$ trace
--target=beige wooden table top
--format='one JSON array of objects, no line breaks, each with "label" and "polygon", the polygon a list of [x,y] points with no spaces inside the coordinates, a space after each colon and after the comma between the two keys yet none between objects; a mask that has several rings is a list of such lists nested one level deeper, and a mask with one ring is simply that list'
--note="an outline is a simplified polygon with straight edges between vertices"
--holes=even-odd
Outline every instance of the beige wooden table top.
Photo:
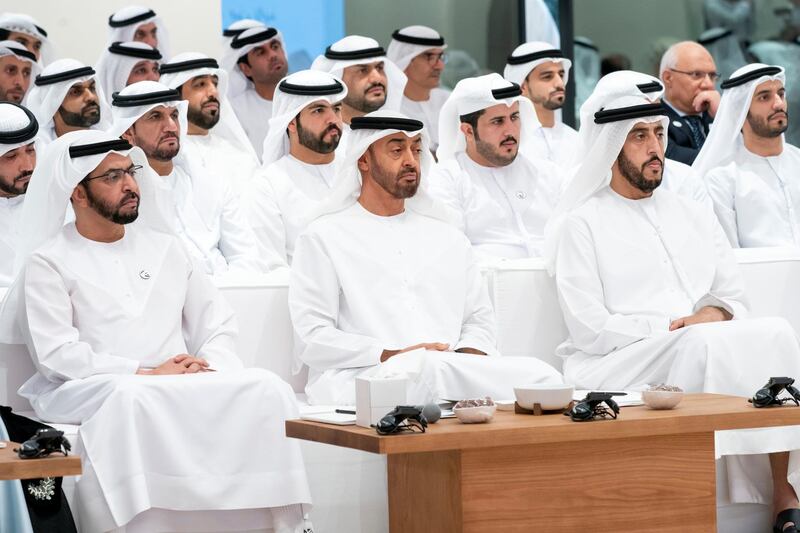
[{"label": "beige wooden table top", "polygon": [[745,398],[704,393],[686,395],[681,403],[673,410],[655,411],[644,406],[623,407],[617,420],[599,420],[588,422],[573,422],[563,414],[549,414],[541,416],[518,414],[508,411],[497,411],[493,420],[485,424],[462,424],[456,419],[445,419],[428,426],[427,433],[408,433],[381,437],[374,430],[355,426],[342,426],[299,420],[286,421],[286,436],[382,454],[408,453],[596,440],[696,433],[724,430],[793,425],[800,425],[800,408],[791,404],[781,407],[755,409]]},{"label": "beige wooden table top", "polygon": [[66,457],[58,453],[54,453],[47,457],[34,459],[20,459],[13,450],[19,447],[18,443],[5,441],[7,444],[5,448],[0,448],[0,480],[29,479],[47,477],[56,477],[82,474],[80,457],[76,455],[70,455]]}]

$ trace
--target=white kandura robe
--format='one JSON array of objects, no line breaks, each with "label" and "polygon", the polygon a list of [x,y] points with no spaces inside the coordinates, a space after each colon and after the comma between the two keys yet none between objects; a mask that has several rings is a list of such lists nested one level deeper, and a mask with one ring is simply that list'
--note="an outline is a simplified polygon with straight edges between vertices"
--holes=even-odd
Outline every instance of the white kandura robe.
[{"label": "white kandura robe", "polygon": [[[234,351],[236,331],[234,314],[205,273],[199,270],[177,238],[155,231],[128,225],[124,238],[110,244],[84,239],[70,223],[57,236],[32,255],[25,268],[20,310],[26,342],[38,371],[20,390],[20,394],[29,399],[39,418],[47,422],[81,424],[78,446],[85,464],[91,464],[95,476],[78,481],[78,498],[88,519],[107,516],[113,522],[82,524],[87,531],[98,531],[124,525],[141,512],[154,508],[189,511],[272,507],[311,501],[299,445],[284,436],[284,422],[298,415],[292,389],[269,370],[243,368]],[[163,376],[135,376],[137,368],[155,367],[181,352],[205,358],[217,372],[191,375]]]},{"label": "white kandura robe", "polygon": [[664,167],[661,185],[659,186],[658,190],[667,190],[682,197],[693,200],[701,205],[706,209],[713,212],[713,204],[702,179],[693,171],[692,167],[682,162],[670,159],[664,159]]},{"label": "white kandura robe", "polygon": [[[408,402],[421,403],[442,399],[455,400],[489,395],[497,399],[511,399],[514,385],[562,381],[558,371],[534,357],[497,357],[495,316],[468,240],[453,226],[410,210],[392,217],[375,216],[356,202],[345,210],[316,219],[297,240],[289,292],[289,305],[294,327],[301,341],[299,357],[309,368],[308,403],[354,404],[356,376],[408,373],[410,379]],[[395,350],[426,342],[449,343],[451,351],[467,346],[488,353],[489,357],[449,352],[418,352],[395,356],[380,364],[382,350]]]},{"label": "white kandura robe", "polygon": [[706,175],[706,185],[718,218],[733,247],[800,246],[800,180],[797,175],[800,170],[800,148],[785,143],[781,155],[765,157],[751,153],[740,141],[738,151],[731,162],[724,166],[713,169]]},{"label": "white kandura robe", "polygon": [[460,152],[455,159],[438,164],[431,179],[431,193],[460,214],[459,226],[469,239],[479,256],[489,258],[496,257],[511,258],[540,257],[543,253],[545,227],[558,201],[564,182],[560,169],[554,165],[545,161],[534,162],[521,154],[509,165],[502,167],[486,167],[476,164],[466,153]]},{"label": "white kandura robe", "polygon": [[15,279],[15,260],[17,251],[18,225],[24,203],[25,195],[20,195],[10,198],[0,197],[0,240],[0,287],[9,287]]},{"label": "white kandura robe", "polygon": [[243,184],[253,177],[259,169],[259,162],[246,147],[239,147],[230,141],[216,134],[211,130],[207,135],[183,135],[181,150],[189,154],[192,161],[206,170],[209,175],[215,179],[225,181],[233,191],[237,192],[241,190]]},{"label": "white kandura robe", "polygon": [[419,101],[411,100],[407,96],[403,96],[399,110],[410,118],[422,121],[429,136],[429,145],[432,152],[438,147],[439,119],[440,110],[449,96],[451,91],[441,88],[436,88],[430,91],[429,100]]},{"label": "white kandura robe", "polygon": [[[750,397],[773,376],[800,376],[800,344],[790,324],[781,318],[744,319],[747,313],[743,282],[730,246],[712,212],[669,191],[656,190],[649,199],[629,200],[606,187],[569,215],[564,223],[556,261],[556,280],[559,299],[570,337],[557,351],[566,358],[564,365],[565,380],[580,389],[634,389],[650,383],[666,383],[679,386],[688,392],[708,392]],[[758,454],[799,449],[800,426],[763,430],[731,431],[717,433],[718,455]],[[768,497],[751,475],[729,462],[730,497],[733,501],[770,502]],[[710,305],[727,309],[737,320],[696,325],[669,332],[670,322]],[[733,458],[740,465],[765,459],[761,456]],[[790,466],[790,480],[797,481],[798,468]]]},{"label": "white kandura robe", "polygon": [[260,159],[263,152],[263,145],[269,129],[269,121],[272,116],[272,112],[273,102],[261,97],[249,83],[248,88],[241,93],[237,95],[229,97],[230,102],[237,117],[245,132],[250,140],[257,155]]},{"label": "white kandura robe", "polygon": [[557,120],[553,127],[548,128],[541,125],[534,129],[531,139],[526,140],[525,155],[534,160],[546,160],[566,170],[575,166],[577,162],[574,160],[578,141],[578,132],[569,126]]},{"label": "white kandura robe", "polygon": [[227,182],[220,179],[214,179],[198,166],[192,166],[195,175],[191,177],[181,164],[175,164],[172,173],[157,180],[164,196],[160,200],[168,214],[167,218],[174,223],[174,231],[183,241],[186,247],[205,269],[206,273],[216,276],[224,275],[229,272],[233,275],[237,272],[259,273],[268,271],[271,265],[260,258],[253,233],[245,221],[240,208],[239,199]]},{"label": "white kandura robe", "polygon": [[291,264],[296,239],[307,225],[313,213],[330,194],[334,186],[337,167],[336,161],[326,164],[310,164],[300,161],[291,155],[287,155],[268,166],[261,175],[250,181],[243,197],[243,202],[247,219],[255,234],[263,258],[278,253],[286,264]]}]

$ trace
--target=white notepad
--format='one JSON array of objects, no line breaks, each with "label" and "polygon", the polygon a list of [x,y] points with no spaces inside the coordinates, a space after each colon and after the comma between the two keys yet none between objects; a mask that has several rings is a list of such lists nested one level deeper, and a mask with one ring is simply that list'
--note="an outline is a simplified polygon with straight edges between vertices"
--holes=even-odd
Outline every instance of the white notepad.
[{"label": "white notepad", "polygon": [[324,423],[338,425],[354,425],[356,422],[356,415],[352,414],[344,414],[332,412],[326,413],[310,413],[301,415],[301,419],[304,420]]}]

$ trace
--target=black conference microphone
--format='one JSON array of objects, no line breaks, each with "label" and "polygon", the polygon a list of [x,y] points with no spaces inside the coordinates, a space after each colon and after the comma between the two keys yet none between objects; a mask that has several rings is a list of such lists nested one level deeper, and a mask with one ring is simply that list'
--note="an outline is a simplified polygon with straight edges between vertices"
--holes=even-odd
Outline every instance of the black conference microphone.
[{"label": "black conference microphone", "polygon": [[428,404],[424,405],[418,405],[414,407],[421,411],[428,423],[434,423],[438,421],[441,417],[441,408],[436,404]]}]

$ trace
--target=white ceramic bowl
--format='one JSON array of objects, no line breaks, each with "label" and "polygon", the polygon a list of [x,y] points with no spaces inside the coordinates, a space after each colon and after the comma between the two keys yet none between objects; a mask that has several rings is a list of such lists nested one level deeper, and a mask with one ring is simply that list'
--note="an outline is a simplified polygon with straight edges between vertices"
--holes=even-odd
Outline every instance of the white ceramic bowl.
[{"label": "white ceramic bowl", "polygon": [[490,421],[493,417],[496,410],[496,405],[485,405],[483,406],[460,408],[454,408],[453,411],[458,419],[463,423],[467,424],[478,423],[484,423]]},{"label": "white ceramic bowl", "polygon": [[574,386],[562,384],[536,384],[527,386],[515,387],[514,390],[517,403],[524,409],[532,410],[535,403],[540,404],[542,410],[557,410],[567,408],[573,398],[574,390]]},{"label": "white ceramic bowl", "polygon": [[684,393],[676,391],[665,391],[654,390],[650,391],[642,391],[642,399],[645,404],[652,409],[661,410],[671,409],[677,406],[683,398]]}]

